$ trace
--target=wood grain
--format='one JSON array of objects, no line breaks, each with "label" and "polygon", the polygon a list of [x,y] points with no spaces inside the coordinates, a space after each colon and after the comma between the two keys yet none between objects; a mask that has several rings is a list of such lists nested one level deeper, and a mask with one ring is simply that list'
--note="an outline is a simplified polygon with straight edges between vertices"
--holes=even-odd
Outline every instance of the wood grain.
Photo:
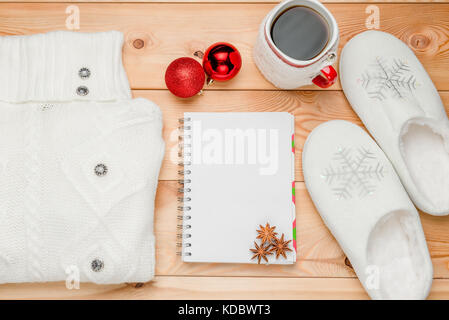
[{"label": "wood grain", "polygon": [[142,299],[192,299],[309,299],[366,299],[367,296],[358,280],[354,279],[304,279],[298,278],[294,279],[288,278],[245,278],[239,277],[233,278],[211,277],[169,277],[159,276],[139,289],[131,285],[115,285],[105,286],[81,283],[79,290],[67,290],[63,282],[43,284],[10,284],[0,286],[0,298],[5,299]]},{"label": "wood grain", "polygon": [[[98,285],[82,283],[79,290],[66,290],[64,283],[32,284],[10,284],[0,286],[0,298],[5,299],[153,299],[157,300],[168,299],[211,299],[228,299],[235,300],[258,299],[262,300],[271,299],[279,300],[296,299],[355,299],[369,299],[358,279],[326,278],[313,279],[309,278],[257,278],[237,277],[233,278],[211,277],[171,277],[157,276],[153,281],[146,284],[142,287],[136,288],[132,285]],[[436,279],[433,283],[429,299],[446,299],[449,295],[449,279]]]},{"label": "wood grain", "polygon": [[[159,105],[163,113],[164,125],[164,137],[166,144],[166,152],[159,180],[178,180],[177,171],[178,156],[177,158],[178,118],[182,117],[184,112],[282,112],[289,112],[295,116],[296,172],[296,181],[303,181],[301,162],[302,149],[307,136],[315,127],[324,122],[335,119],[346,120],[362,126],[362,123],[350,106],[344,95],[341,91],[207,91],[201,96],[197,96],[190,99],[178,99],[166,90],[135,90],[133,93],[134,97],[143,97],[153,101]],[[448,113],[449,111],[449,92],[439,92]]]},{"label": "wood grain", "polygon": [[[74,3],[176,3],[229,3],[233,4],[238,3],[255,3],[276,4],[281,1],[269,0],[178,0],[174,1],[170,0],[63,0],[65,1],[57,0],[0,0],[0,3],[4,2],[7,3],[11,2],[18,3],[51,3],[55,2]],[[322,0],[319,2],[326,3],[407,3],[411,4],[418,3],[445,3],[448,1],[442,0],[397,0],[395,1],[383,0]]]},{"label": "wood grain", "polygon": [[[124,63],[133,89],[165,89],[164,76],[166,68],[171,61],[182,56],[192,56],[195,51],[204,50],[213,43],[219,41],[229,41],[238,47],[243,58],[243,66],[240,74],[231,81],[223,83],[215,83],[212,88],[217,89],[275,89],[259,73],[252,59],[252,50],[256,37],[258,27],[263,18],[272,8],[274,4],[247,4],[243,3],[227,4],[205,3],[140,3],[118,4],[82,3],[78,5],[81,16],[81,31],[95,31],[116,29],[124,32],[126,40],[124,48]],[[411,46],[435,82],[438,90],[449,90],[449,79],[446,71],[449,67],[449,4],[378,4],[380,11],[380,26],[382,30],[392,33]],[[1,3],[0,8],[0,35],[6,35],[36,33],[65,28],[67,3]],[[327,6],[338,20],[341,36],[340,49],[355,35],[366,30],[365,21],[368,16],[365,12],[366,4],[352,3],[332,3]],[[139,50],[132,45],[136,39],[142,39],[145,45]],[[337,84],[332,89],[339,89],[341,85]],[[314,90],[319,88],[310,86]]]}]

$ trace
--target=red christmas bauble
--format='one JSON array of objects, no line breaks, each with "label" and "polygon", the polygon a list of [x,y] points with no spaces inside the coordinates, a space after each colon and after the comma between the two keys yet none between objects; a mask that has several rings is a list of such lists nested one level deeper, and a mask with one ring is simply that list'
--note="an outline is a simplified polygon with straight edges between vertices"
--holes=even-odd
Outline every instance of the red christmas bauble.
[{"label": "red christmas bauble", "polygon": [[179,58],[173,61],[168,67],[165,74],[165,81],[168,89],[175,95],[182,98],[192,97],[201,91],[205,82],[205,76],[204,71],[200,63],[192,58],[184,57],[183,58]]},{"label": "red christmas bauble", "polygon": [[221,42],[211,45],[206,51],[203,58],[203,66],[204,70],[208,76],[212,79],[219,81],[224,81],[229,80],[236,76],[240,69],[242,64],[242,60],[239,51],[232,45],[228,43]]}]

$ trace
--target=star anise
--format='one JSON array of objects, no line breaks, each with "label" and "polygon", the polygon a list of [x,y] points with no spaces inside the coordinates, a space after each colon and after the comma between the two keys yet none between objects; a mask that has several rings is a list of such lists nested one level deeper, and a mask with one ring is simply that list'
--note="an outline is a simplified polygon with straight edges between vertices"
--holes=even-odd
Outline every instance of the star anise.
[{"label": "star anise", "polygon": [[255,242],[254,241],[255,249],[250,249],[254,254],[251,260],[255,258],[259,259],[258,260],[258,264],[260,264],[261,260],[262,259],[264,259],[268,264],[268,261],[267,256],[272,254],[271,250],[269,249],[271,244],[265,245],[262,243],[260,246]]},{"label": "star anise", "polygon": [[258,235],[256,239],[261,239],[262,243],[263,244],[267,242],[269,243],[269,244],[273,242],[276,238],[277,233],[275,232],[274,231],[276,227],[275,226],[271,227],[270,226],[268,222],[264,228],[262,225],[259,225],[260,229],[258,231],[257,229]]},{"label": "star anise", "polygon": [[282,235],[279,239],[277,238],[273,241],[272,246],[271,250],[270,248],[270,253],[276,252],[276,260],[281,254],[284,258],[288,258],[286,256],[286,251],[292,251],[288,246],[291,241],[292,240],[286,241],[284,241],[284,234],[282,234]]}]

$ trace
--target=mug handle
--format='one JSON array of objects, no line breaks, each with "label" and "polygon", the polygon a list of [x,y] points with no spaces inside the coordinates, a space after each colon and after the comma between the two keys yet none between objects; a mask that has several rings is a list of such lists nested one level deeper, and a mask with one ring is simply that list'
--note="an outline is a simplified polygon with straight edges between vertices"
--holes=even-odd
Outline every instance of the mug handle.
[{"label": "mug handle", "polygon": [[312,82],[316,85],[322,88],[327,88],[334,84],[336,82],[337,78],[337,73],[335,69],[331,66],[328,66],[320,70],[320,74],[313,78]]}]

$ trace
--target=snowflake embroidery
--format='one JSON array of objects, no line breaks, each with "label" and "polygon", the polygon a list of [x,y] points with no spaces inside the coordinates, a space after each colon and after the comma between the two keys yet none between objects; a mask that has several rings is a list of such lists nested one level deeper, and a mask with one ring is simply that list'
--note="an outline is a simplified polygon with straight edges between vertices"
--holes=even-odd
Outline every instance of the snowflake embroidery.
[{"label": "snowflake embroidery", "polygon": [[364,88],[372,99],[384,100],[388,97],[399,98],[403,98],[406,94],[415,90],[418,84],[415,77],[411,72],[409,66],[404,62],[398,59],[394,59],[391,67],[383,60],[381,58],[377,57],[373,65],[362,76],[359,80]]},{"label": "snowflake embroidery", "polygon": [[322,176],[331,188],[335,195],[340,199],[348,199],[357,194],[360,198],[371,194],[376,190],[376,182],[380,182],[383,178],[385,173],[383,165],[376,158],[375,154],[360,146],[355,152],[350,148],[339,148],[334,155],[333,160],[337,165],[332,166],[332,164],[323,172]]}]

